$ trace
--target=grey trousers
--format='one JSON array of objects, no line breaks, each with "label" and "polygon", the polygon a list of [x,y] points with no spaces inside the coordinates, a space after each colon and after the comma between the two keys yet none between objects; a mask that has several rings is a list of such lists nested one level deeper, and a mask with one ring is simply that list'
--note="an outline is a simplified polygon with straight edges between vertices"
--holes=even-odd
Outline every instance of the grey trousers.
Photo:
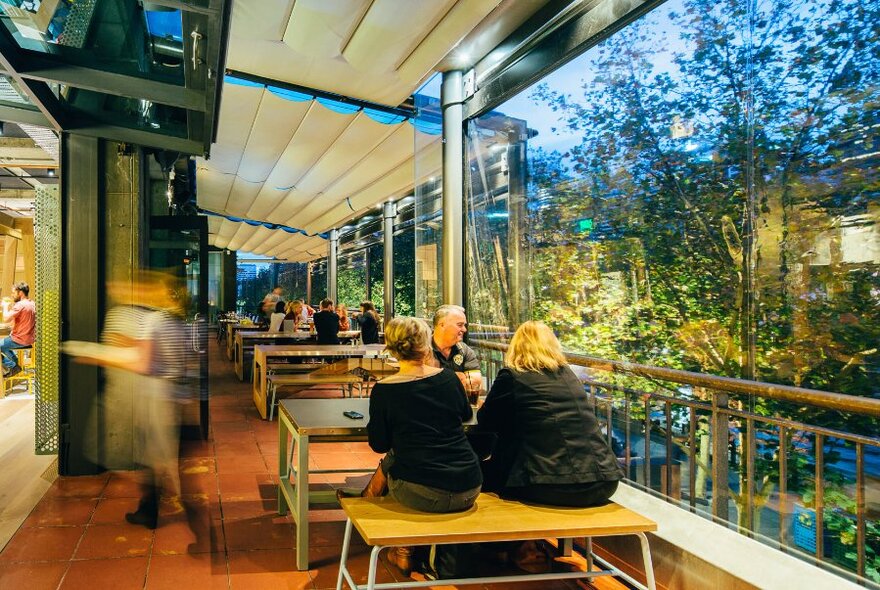
[{"label": "grey trousers", "polygon": [[408,507],[425,512],[438,513],[459,512],[469,509],[475,502],[480,492],[480,486],[465,491],[457,492],[442,489],[394,478],[389,474],[389,470],[394,461],[394,454],[390,452],[382,459],[381,468],[386,475],[388,480],[389,495],[395,500]]}]

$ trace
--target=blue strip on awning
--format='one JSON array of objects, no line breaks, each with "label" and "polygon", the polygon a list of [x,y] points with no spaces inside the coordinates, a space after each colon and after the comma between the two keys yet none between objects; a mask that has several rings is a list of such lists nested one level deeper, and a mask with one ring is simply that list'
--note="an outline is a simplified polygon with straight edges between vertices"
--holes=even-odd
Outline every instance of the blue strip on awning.
[{"label": "blue strip on awning", "polygon": [[316,100],[323,106],[332,111],[342,114],[354,114],[361,110],[359,106],[346,103],[330,99],[318,97]]},{"label": "blue strip on awning", "polygon": [[274,86],[266,86],[268,91],[284,99],[296,102],[301,102],[313,100],[315,97],[311,95],[295,91]]},{"label": "blue strip on awning", "polygon": [[248,87],[256,87],[261,88],[265,87],[263,84],[228,75],[224,75],[224,83]]},{"label": "blue strip on awning", "polygon": [[379,123],[391,125],[394,124],[398,124],[407,119],[401,115],[396,115],[386,112],[368,108],[364,108],[364,113],[373,120]]},{"label": "blue strip on awning", "polygon": [[[378,123],[389,125],[398,125],[409,118],[403,116],[385,112],[377,109],[365,108],[339,100],[314,96],[310,94],[252,81],[230,75],[224,75],[224,82],[226,83],[248,87],[263,88],[284,99],[296,102],[303,102],[311,100],[315,100],[327,109],[340,114],[351,115],[363,110],[366,115]],[[428,123],[423,128],[414,123],[418,129],[430,134],[439,134],[441,130],[438,125],[436,129]]]},{"label": "blue strip on awning", "polygon": [[216,212],[201,208],[199,208],[199,212],[211,216],[221,217],[230,221],[247,224],[256,227],[261,226],[273,230],[281,230],[291,234],[295,234],[299,233],[306,236],[310,235],[303,230],[280,224],[276,224],[264,221],[255,220],[247,218],[242,218]]}]

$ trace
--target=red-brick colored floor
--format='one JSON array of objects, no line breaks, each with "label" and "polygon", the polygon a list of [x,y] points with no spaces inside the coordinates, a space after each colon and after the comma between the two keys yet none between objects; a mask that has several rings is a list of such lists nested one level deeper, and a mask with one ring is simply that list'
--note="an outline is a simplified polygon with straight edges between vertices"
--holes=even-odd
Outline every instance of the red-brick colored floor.
[{"label": "red-brick colored floor", "polygon": [[[250,385],[237,381],[231,365],[212,344],[210,364],[211,440],[184,444],[182,491],[210,523],[210,537],[198,540],[190,530],[181,502],[163,498],[159,526],[155,531],[126,523],[124,514],[137,508],[139,492],[135,473],[117,472],[93,476],[59,477],[0,555],[0,590],[160,589],[183,590],[335,588],[344,524],[341,510],[312,510],[310,517],[310,570],[301,572],[295,569],[294,525],[289,516],[277,515],[278,425],[261,420],[252,402]],[[312,449],[311,464],[327,468],[377,465],[379,457],[364,443],[337,443]],[[368,549],[358,538],[353,544],[350,567],[360,583],[366,580]],[[363,485],[366,477],[314,476],[316,485]],[[378,581],[387,582],[405,579],[399,570],[381,560]],[[520,583],[511,588],[550,590],[576,587],[573,583]],[[317,395],[336,396],[336,392],[326,391]]]}]

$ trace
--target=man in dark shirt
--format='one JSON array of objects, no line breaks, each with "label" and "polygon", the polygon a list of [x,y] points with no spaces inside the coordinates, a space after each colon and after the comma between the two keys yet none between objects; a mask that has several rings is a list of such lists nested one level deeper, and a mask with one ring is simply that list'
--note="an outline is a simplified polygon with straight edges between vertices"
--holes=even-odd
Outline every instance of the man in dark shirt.
[{"label": "man in dark shirt", "polygon": [[335,313],[333,301],[325,298],[320,302],[320,311],[313,316],[314,327],[317,333],[317,338],[318,344],[339,344],[338,334],[339,322],[339,316]]},{"label": "man in dark shirt", "polygon": [[467,329],[467,320],[464,308],[456,305],[443,305],[436,310],[433,319],[433,333],[432,342],[433,352],[437,366],[448,368],[455,372],[464,385],[466,391],[478,390],[482,384],[482,378],[479,361],[473,350],[462,341]]}]

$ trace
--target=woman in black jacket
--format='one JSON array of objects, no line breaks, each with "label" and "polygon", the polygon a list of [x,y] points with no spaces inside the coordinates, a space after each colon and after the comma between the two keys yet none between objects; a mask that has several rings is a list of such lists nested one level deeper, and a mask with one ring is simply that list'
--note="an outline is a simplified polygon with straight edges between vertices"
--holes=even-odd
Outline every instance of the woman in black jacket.
[{"label": "woman in black jacket", "polygon": [[559,341],[544,323],[530,321],[521,325],[512,338],[505,360],[506,367],[500,371],[478,415],[479,430],[498,433],[498,441],[491,459],[482,463],[484,478],[483,491],[496,492],[505,497],[551,505],[580,507],[604,504],[615,491],[623,473],[603,434],[582,384],[567,365]]}]

